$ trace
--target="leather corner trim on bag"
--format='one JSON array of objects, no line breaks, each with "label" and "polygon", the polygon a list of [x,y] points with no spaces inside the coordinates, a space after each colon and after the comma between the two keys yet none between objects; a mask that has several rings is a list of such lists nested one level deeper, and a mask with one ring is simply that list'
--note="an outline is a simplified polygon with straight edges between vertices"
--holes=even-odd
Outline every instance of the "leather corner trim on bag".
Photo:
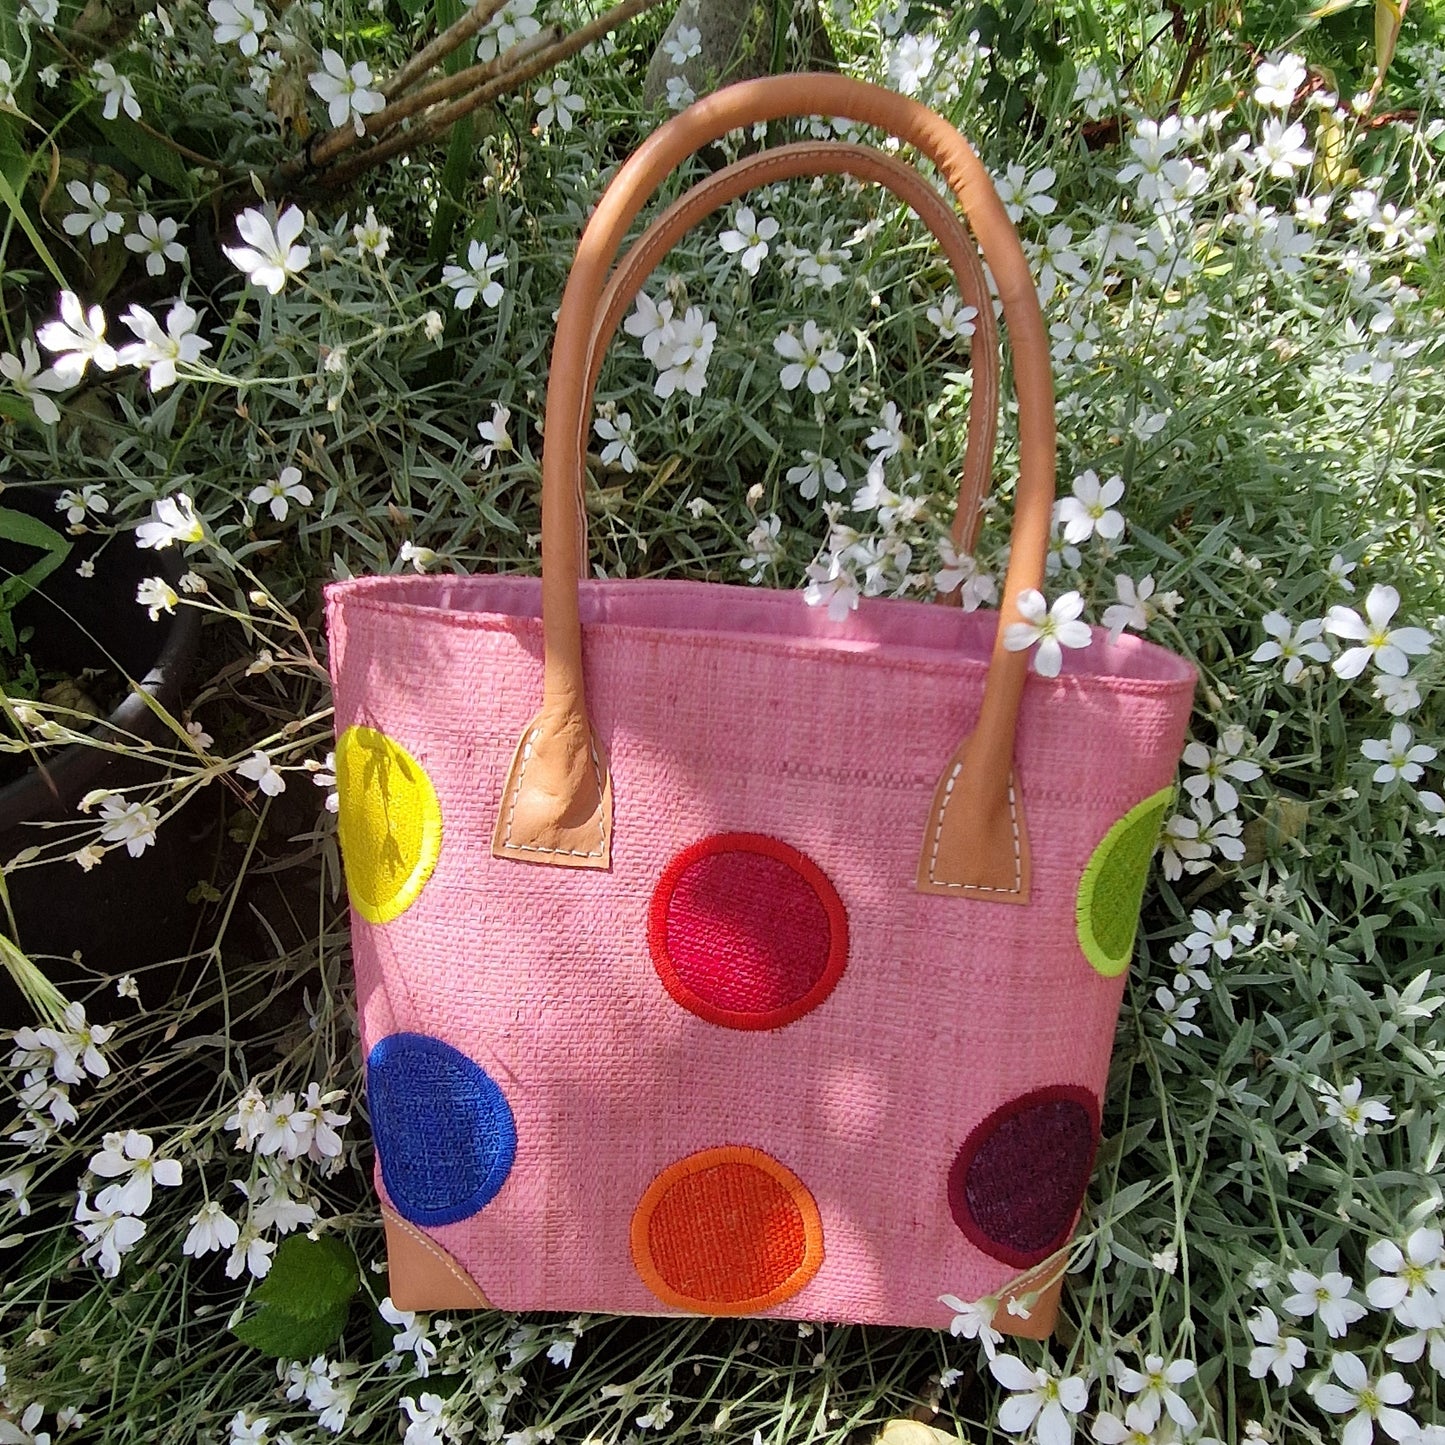
[{"label": "leather corner trim on bag", "polygon": [[385,1232],[389,1273],[389,1287],[393,1305],[400,1310],[429,1310],[492,1308],[491,1303],[481,1289],[449,1254],[420,1230],[383,1205],[381,1211]]}]

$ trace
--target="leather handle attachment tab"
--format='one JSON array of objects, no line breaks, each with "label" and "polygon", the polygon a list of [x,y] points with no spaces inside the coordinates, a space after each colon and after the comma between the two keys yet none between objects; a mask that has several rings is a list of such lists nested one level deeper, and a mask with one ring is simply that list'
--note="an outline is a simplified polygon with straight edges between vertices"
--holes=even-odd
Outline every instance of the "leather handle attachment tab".
[{"label": "leather handle attachment tab", "polygon": [[544,675],[542,707],[520,740],[502,799],[492,846],[495,856],[572,867],[610,867],[612,814],[611,781],[586,711],[578,584],[580,536],[577,521],[593,339],[612,261],[641,207],[684,158],[732,130],[803,114],[839,117],[882,128],[932,160],[961,205],[997,285],[1011,344],[1020,418],[1020,463],[1010,555],[986,686],[976,726],[944,766],[922,834],[916,884],[923,891],[1003,903],[1028,901],[1029,861],[1023,806],[1012,770],[1015,731],[1029,657],[1003,648],[1004,627],[1019,619],[1018,596],[1043,582],[1054,491],[1055,435],[1049,349],[1037,295],[1021,244],[986,171],[967,142],[945,119],[905,96],[835,74],[798,74],[740,82],[702,99],[659,128],[624,164],[602,196],[582,236],[564,292],[549,375],[543,456],[542,536]]},{"label": "leather handle attachment tab", "polygon": [[[951,534],[957,552],[971,555],[976,542],[983,501],[988,492],[997,433],[999,394],[999,348],[997,328],[984,273],[973,239],[947,201],[914,168],[879,150],[851,143],[809,141],[775,147],[734,162],[702,180],[660,214],[630,248],[609,278],[593,336],[587,371],[581,446],[584,455],[593,397],[607,347],[636,295],[672,246],[705,217],[756,187],[805,176],[840,174],[883,184],[911,208],[931,231],[953,269],[963,303],[975,311],[970,349],[972,380],[966,450]],[[579,508],[582,531],[581,576],[587,576],[586,505]]]}]

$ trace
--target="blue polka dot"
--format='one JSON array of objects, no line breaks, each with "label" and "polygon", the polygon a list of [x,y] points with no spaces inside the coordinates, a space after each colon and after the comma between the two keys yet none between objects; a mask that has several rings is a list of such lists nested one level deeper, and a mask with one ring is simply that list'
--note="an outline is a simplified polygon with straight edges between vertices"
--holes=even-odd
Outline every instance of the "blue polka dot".
[{"label": "blue polka dot", "polygon": [[512,1112],[499,1086],[477,1063],[442,1041],[421,1033],[397,1033],[380,1040],[369,1053],[366,1084],[369,1110],[383,1180],[397,1212],[419,1226],[454,1223],[478,1212],[497,1195],[512,1169],[516,1150],[516,1129]]}]

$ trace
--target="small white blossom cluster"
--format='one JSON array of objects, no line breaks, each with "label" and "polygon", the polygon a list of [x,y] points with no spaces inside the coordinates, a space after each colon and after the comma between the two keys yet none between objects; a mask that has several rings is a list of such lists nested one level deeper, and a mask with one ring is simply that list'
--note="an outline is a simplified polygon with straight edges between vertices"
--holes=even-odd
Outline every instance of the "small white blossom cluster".
[{"label": "small white blossom cluster", "polygon": [[[114,1034],[114,1027],[88,1022],[83,1004],[72,1001],[64,1010],[60,1026],[22,1027],[8,1036],[13,1049],[7,1063],[22,1075],[17,1093],[22,1116],[4,1131],[6,1139],[36,1153],[44,1151],[62,1128],[77,1121],[78,1113],[70,1097],[70,1090],[91,1078],[102,1079],[110,1074],[110,1065],[101,1050]],[[22,1214],[30,1212],[23,1189],[29,1177],[7,1176],[7,1187],[20,1204]]]},{"label": "small white blossom cluster", "polygon": [[80,1189],[74,1215],[77,1228],[87,1243],[81,1259],[97,1261],[106,1278],[117,1277],[123,1258],[147,1232],[143,1217],[152,1202],[154,1186],[178,1187],[183,1175],[179,1160],[155,1157],[152,1137],[133,1130],[105,1134],[102,1149],[88,1160],[88,1169],[93,1175],[118,1181],[99,1190],[91,1207],[86,1189]]},{"label": "small white blossom cluster", "polygon": [[[1236,811],[1240,801],[1236,783],[1254,782],[1263,775],[1261,766],[1240,754],[1251,740],[1243,728],[1231,725],[1221,730],[1215,749],[1195,740],[1186,746],[1182,761],[1195,771],[1185,780],[1184,790],[1189,797],[1189,812],[1172,815],[1163,826],[1162,863],[1166,878],[1173,881],[1185,874],[1202,872],[1214,865],[1215,856],[1229,862],[1239,862],[1244,858],[1243,822]],[[1191,953],[1196,945],[1189,943]]]},{"label": "small white blossom cluster", "polygon": [[707,385],[707,370],[717,336],[717,326],[700,307],[690,306],[678,317],[670,297],[658,302],[644,292],[638,295],[635,308],[624,324],[628,334],[640,340],[643,353],[657,371],[654,393],[664,400],[680,390],[696,397],[702,395]]},{"label": "small white blossom cluster", "polygon": [[317,1356],[307,1363],[279,1361],[277,1367],[278,1378],[285,1387],[285,1398],[293,1403],[303,1401],[316,1413],[318,1427],[338,1435],[344,1430],[359,1387],[357,1382],[348,1377],[357,1369],[353,1364],[327,1360],[325,1356]]}]

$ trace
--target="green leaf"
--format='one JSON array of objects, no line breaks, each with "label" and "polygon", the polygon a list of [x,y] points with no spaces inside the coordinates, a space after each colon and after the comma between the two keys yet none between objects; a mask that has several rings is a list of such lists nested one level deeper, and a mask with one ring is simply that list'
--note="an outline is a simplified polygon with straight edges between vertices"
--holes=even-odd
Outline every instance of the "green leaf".
[{"label": "green leaf", "polygon": [[72,544],[67,538],[39,519],[14,509],[0,506],[0,539],[32,547],[64,557],[68,552]]},{"label": "green leaf", "polygon": [[4,169],[0,169],[0,200],[10,212],[53,278],[62,289],[68,289],[69,283],[26,211],[20,197]]},{"label": "green leaf", "polygon": [[142,172],[164,183],[179,196],[190,197],[193,192],[191,175],[180,156],[141,127],[122,111],[112,121],[103,121],[101,107],[97,104],[87,108],[87,118],[98,126],[103,126],[106,141]]},{"label": "green leaf", "polygon": [[358,1267],[353,1252],[344,1241],[329,1235],[314,1240],[302,1233],[293,1233],[282,1240],[273,1258],[271,1270],[251,1297],[257,1301],[302,1318],[345,1307],[359,1287]]},{"label": "green leaf", "polygon": [[263,1305],[233,1328],[234,1335],[244,1343],[269,1356],[280,1359],[302,1359],[329,1352],[344,1328],[347,1312],[345,1307],[306,1317],[300,1317],[276,1306]]},{"label": "green leaf", "polygon": [[280,1358],[301,1358],[328,1351],[343,1330],[351,1300],[359,1286],[358,1268],[352,1249],[341,1240],[329,1235],[315,1240],[301,1233],[285,1237],[275,1254],[270,1271],[251,1296],[258,1308],[232,1329],[237,1338],[264,1353]]}]

